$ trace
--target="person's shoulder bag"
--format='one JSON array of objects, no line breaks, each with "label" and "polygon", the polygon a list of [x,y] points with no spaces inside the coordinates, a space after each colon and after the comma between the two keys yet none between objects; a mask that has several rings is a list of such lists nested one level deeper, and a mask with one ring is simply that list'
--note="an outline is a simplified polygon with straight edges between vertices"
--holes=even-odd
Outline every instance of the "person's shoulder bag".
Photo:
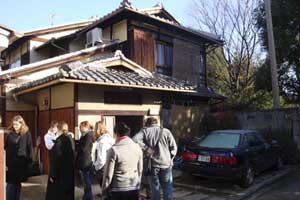
[{"label": "person's shoulder bag", "polygon": [[149,176],[151,174],[152,168],[153,156],[157,153],[158,145],[161,140],[163,133],[163,129],[161,126],[159,134],[159,140],[158,138],[157,142],[153,148],[152,147],[150,148],[151,152],[152,153],[149,153],[149,149],[145,151],[148,151],[148,153],[146,153],[146,155],[144,159],[144,174],[145,176]]}]

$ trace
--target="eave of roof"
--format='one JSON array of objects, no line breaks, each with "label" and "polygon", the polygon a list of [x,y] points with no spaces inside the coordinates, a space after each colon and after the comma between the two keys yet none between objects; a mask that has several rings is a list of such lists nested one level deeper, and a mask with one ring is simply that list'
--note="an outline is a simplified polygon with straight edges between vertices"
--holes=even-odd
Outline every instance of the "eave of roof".
[{"label": "eave of roof", "polygon": [[38,71],[69,62],[75,61],[82,58],[82,56],[89,56],[98,51],[100,51],[106,48],[114,46],[118,44],[120,42],[116,41],[112,41],[112,42],[93,47],[70,53],[55,57],[47,59],[33,63],[16,68],[3,71],[0,72],[0,80],[7,80],[31,73],[37,71]]},{"label": "eave of roof", "polygon": [[132,7],[124,6],[120,6],[120,7],[96,21],[92,24],[84,28],[76,33],[76,35],[80,35],[100,25],[100,24],[113,17],[124,12],[134,14],[151,19],[157,22],[161,23],[161,25],[167,25],[188,33],[192,34],[197,37],[201,37],[202,39],[206,39],[208,42],[213,43],[220,45],[223,45],[224,41],[222,40],[217,36],[212,34],[204,33],[195,30],[191,30],[190,28],[185,27],[170,20],[162,18],[157,16],[151,15],[138,9],[131,6]]},{"label": "eave of roof", "polygon": [[67,30],[81,28],[93,23],[96,20],[94,19],[89,19],[91,20],[86,20],[78,22],[74,22],[65,24],[58,25],[46,27],[33,30],[21,32],[25,35],[24,36],[40,35],[43,34],[48,34],[54,32],[62,31]]}]

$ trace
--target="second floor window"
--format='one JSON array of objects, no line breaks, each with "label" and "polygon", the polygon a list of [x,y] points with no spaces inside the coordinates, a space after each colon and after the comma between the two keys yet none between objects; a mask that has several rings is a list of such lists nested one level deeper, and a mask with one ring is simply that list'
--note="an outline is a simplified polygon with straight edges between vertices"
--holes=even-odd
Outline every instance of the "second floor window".
[{"label": "second floor window", "polygon": [[21,66],[21,59],[20,58],[16,60],[10,64],[10,67],[11,69],[16,68]]},{"label": "second floor window", "polygon": [[173,47],[170,45],[166,43],[156,41],[156,63],[157,73],[158,73],[170,76],[172,75],[173,59]]}]

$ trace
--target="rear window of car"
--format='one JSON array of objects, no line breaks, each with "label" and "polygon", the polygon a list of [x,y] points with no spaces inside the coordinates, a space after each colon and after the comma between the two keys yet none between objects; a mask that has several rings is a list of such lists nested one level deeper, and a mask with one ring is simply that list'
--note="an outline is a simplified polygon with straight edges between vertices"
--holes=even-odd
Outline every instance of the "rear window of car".
[{"label": "rear window of car", "polygon": [[225,133],[220,132],[216,133],[211,133],[207,135],[204,136],[198,140],[197,145],[201,147],[213,148],[217,148],[228,149],[239,147],[238,146],[240,142],[240,134],[236,133]]}]

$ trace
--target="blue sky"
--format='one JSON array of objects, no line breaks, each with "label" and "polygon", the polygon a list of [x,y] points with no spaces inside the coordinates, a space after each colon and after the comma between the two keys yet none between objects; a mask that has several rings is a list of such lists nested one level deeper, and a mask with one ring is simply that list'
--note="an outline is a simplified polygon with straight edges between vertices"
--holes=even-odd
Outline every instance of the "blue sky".
[{"label": "blue sky", "polygon": [[[51,14],[55,14],[54,20],[54,25],[66,23],[75,21],[79,21],[90,18],[92,16],[98,15],[100,17],[117,8],[120,4],[121,0],[110,0],[106,1],[102,0],[87,0],[83,1],[77,0],[1,0],[0,24],[4,24],[16,30],[23,31],[48,26],[51,24],[50,17]],[[191,25],[191,19],[188,14],[188,11],[191,4],[192,0],[180,0],[175,2],[174,0],[164,0],[163,3],[167,10],[184,25]],[[131,0],[133,5],[138,8],[145,8],[154,6],[160,0]]]}]

